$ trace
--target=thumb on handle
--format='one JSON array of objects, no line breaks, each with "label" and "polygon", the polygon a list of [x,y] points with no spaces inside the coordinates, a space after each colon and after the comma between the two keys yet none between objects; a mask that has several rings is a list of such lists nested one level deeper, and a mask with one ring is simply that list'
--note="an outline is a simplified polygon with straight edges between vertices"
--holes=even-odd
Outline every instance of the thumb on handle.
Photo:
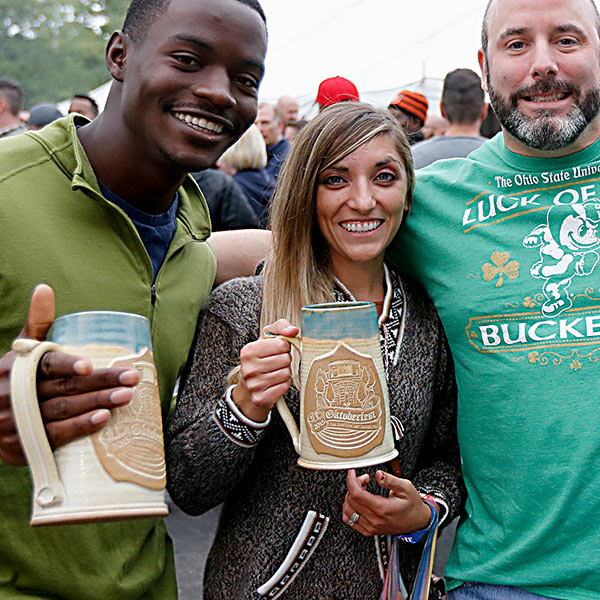
[{"label": "thumb on handle", "polygon": [[31,298],[27,319],[22,331],[18,337],[22,338],[24,337],[41,341],[45,339],[48,331],[55,317],[55,300],[53,288],[46,284],[39,284],[35,288]]},{"label": "thumb on handle", "polygon": [[284,336],[286,335],[277,334],[270,332],[264,332],[264,337],[277,338],[282,339],[286,341],[296,348],[300,352],[301,350],[301,338],[298,336],[294,337]]}]

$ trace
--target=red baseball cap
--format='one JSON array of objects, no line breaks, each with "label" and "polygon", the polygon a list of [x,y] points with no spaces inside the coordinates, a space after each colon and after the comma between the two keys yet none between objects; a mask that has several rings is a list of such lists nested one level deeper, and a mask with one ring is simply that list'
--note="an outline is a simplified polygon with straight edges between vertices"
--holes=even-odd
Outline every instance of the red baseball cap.
[{"label": "red baseball cap", "polygon": [[355,85],[347,79],[339,76],[326,79],[320,83],[317,96],[316,101],[321,107],[327,107],[343,101],[351,100],[352,101],[359,101],[359,94]]}]

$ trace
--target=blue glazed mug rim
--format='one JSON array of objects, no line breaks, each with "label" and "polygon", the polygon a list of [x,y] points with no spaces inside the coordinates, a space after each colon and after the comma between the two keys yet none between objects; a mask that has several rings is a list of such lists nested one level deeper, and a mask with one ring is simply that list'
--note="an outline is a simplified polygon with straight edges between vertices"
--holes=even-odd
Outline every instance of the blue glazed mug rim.
[{"label": "blue glazed mug rim", "polygon": [[335,302],[309,305],[301,308],[301,327],[302,335],[317,339],[326,339],[330,340],[351,338],[364,339],[378,335],[379,331],[376,305],[371,302],[355,301],[353,302]]},{"label": "blue glazed mug rim", "polygon": [[82,311],[63,315],[54,321],[49,332],[49,339],[63,345],[72,346],[84,346],[90,344],[115,345],[127,348],[136,353],[144,348],[152,349],[152,336],[150,320],[140,314],[117,311],[100,310],[98,311]]},{"label": "blue glazed mug rim", "polygon": [[303,306],[302,310],[318,311],[319,310],[344,309],[352,310],[355,309],[364,308],[368,306],[375,306],[374,302],[362,301],[353,301],[351,302],[336,302],[320,303]]},{"label": "blue glazed mug rim", "polygon": [[115,316],[131,318],[139,318],[149,322],[148,318],[140,314],[121,311],[99,310],[90,310],[88,311],[82,311],[64,314],[54,319],[53,324],[59,321],[69,319],[67,318],[81,317],[87,315],[96,315]]}]

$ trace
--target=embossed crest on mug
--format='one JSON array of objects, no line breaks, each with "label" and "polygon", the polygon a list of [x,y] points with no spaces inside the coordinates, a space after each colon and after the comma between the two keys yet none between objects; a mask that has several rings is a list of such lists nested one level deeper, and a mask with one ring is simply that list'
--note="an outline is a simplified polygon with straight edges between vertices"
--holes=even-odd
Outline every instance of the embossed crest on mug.
[{"label": "embossed crest on mug", "polygon": [[313,360],[306,383],[306,398],[305,417],[310,443],[317,452],[345,458],[361,456],[383,443],[385,430],[385,413],[383,403],[383,392],[372,356],[359,353],[342,343],[332,351]]},{"label": "embossed crest on mug", "polygon": [[166,466],[164,452],[157,378],[151,352],[147,350],[138,356],[115,359],[110,366],[118,367],[135,368],[140,374],[140,382],[134,389],[132,399],[128,405],[112,410],[110,419],[102,429],[91,436],[98,457],[104,468],[115,481],[128,481],[152,489],[163,489],[166,484]]},{"label": "embossed crest on mug", "polygon": [[[51,341],[17,340],[13,346],[18,354],[11,373],[11,400],[17,426],[32,475],[33,487],[31,525],[79,523],[162,516],[169,514],[164,495],[166,468],[163,443],[161,410],[156,370],[153,359],[150,323],[145,317],[135,314],[110,311],[89,311],[65,315],[56,319],[50,333]],[[97,432],[74,440],[53,450],[48,443],[36,392],[36,378],[37,364],[45,352],[57,350],[90,359],[95,368],[122,367],[138,370],[140,381],[134,388],[131,401],[126,405],[112,409],[109,421]]]}]

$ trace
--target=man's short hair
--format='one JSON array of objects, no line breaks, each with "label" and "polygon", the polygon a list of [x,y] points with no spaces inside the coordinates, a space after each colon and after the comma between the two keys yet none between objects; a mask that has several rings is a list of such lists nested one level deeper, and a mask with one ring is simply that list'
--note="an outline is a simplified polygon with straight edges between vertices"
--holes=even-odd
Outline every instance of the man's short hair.
[{"label": "man's short hair", "polygon": [[[127,34],[134,42],[138,43],[142,42],[153,23],[160,16],[167,10],[172,0],[132,0],[128,8],[123,27],[123,32]],[[266,26],[266,16],[258,0],[235,0],[255,10],[260,16]]]},{"label": "man's short hair", "polygon": [[82,99],[88,101],[91,105],[94,112],[95,112],[95,116],[98,116],[99,112],[99,108],[97,103],[92,97],[87,94],[83,93],[76,93],[73,95],[73,99],[77,99],[75,98]]},{"label": "man's short hair", "polygon": [[308,121],[304,119],[298,119],[300,120],[291,121],[286,124],[286,128],[289,127],[298,131],[302,130],[308,123]]},{"label": "man's short hair", "polygon": [[[487,64],[487,48],[489,40],[487,28],[488,17],[491,6],[496,0],[488,0],[488,2],[484,14],[481,30],[481,47]],[[600,37],[600,14],[594,0],[589,0],[590,3],[595,13],[596,19],[596,27]]]},{"label": "man's short hair", "polygon": [[461,125],[468,125],[474,123],[480,118],[484,100],[484,92],[481,85],[481,79],[475,72],[469,69],[457,69],[448,73],[445,78],[442,95],[442,101],[445,115],[449,122]]},{"label": "man's short hair", "polygon": [[12,79],[0,79],[0,96],[6,99],[10,111],[13,116],[18,117],[19,113],[22,109],[23,105],[23,91],[18,82]]}]

